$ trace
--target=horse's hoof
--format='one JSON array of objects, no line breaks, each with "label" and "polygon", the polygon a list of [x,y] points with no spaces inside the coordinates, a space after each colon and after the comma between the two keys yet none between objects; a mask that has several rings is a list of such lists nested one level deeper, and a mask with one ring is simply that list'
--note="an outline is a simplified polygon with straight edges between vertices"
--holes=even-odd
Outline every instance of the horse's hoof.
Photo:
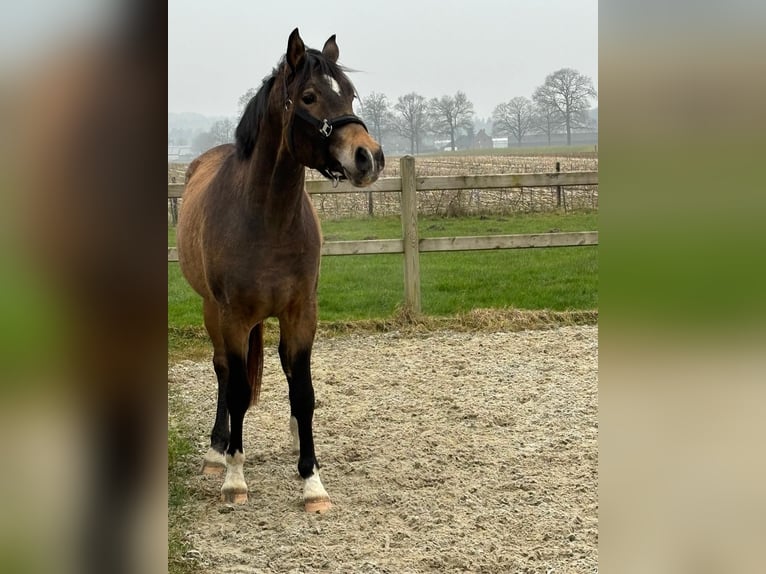
[{"label": "horse's hoof", "polygon": [[239,491],[241,490],[230,491],[222,490],[222,494],[221,497],[223,502],[228,503],[239,504],[243,504],[247,503],[248,497],[247,491]]},{"label": "horse's hoof", "polygon": [[202,465],[201,472],[204,475],[221,475],[225,472],[226,468],[225,462],[224,464],[214,462],[204,461]]},{"label": "horse's hoof", "polygon": [[203,475],[219,475],[226,471],[226,460],[223,454],[210,447],[204,457],[201,471]]},{"label": "horse's hoof", "polygon": [[309,513],[316,513],[321,514],[330,510],[332,505],[329,498],[323,498],[321,499],[317,499],[309,500],[305,501],[305,511]]}]

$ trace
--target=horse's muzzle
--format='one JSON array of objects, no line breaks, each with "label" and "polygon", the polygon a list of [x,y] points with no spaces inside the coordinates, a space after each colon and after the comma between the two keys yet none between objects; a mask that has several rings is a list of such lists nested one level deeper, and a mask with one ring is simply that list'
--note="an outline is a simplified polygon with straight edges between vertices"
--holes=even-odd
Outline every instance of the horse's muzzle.
[{"label": "horse's muzzle", "polygon": [[363,146],[358,146],[354,156],[356,170],[360,180],[371,183],[377,180],[379,174],[385,166],[385,160],[383,152],[381,148],[377,147],[374,151],[367,147]]},{"label": "horse's muzzle", "polygon": [[376,181],[385,165],[385,160],[383,152],[378,142],[374,140],[363,126],[351,124],[343,127],[335,132],[329,150],[332,160],[338,163],[346,179],[356,187],[365,187]]}]

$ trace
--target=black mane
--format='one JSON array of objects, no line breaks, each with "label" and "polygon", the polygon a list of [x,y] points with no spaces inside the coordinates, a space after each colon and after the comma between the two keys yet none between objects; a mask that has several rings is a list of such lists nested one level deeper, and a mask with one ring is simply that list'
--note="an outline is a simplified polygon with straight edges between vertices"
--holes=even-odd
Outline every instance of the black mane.
[{"label": "black mane", "polygon": [[[268,100],[280,70],[285,67],[285,58],[283,57],[270,75],[263,79],[261,86],[255,96],[250,100],[245,109],[235,132],[237,154],[240,159],[245,160],[251,157],[256,145],[262,121],[268,110]],[[295,80],[289,77],[288,81],[296,81],[301,86],[305,84],[315,72],[325,75],[329,75],[339,81],[343,80],[354,90],[353,86],[344,73],[350,70],[326,59],[320,51],[308,47],[305,54],[305,59],[296,72],[297,76]]]},{"label": "black mane", "polygon": [[277,69],[275,69],[270,76],[265,77],[261,86],[255,96],[249,101],[237,126],[235,134],[237,154],[240,159],[249,159],[254,151],[260,129],[261,121],[266,113],[268,108],[269,95],[276,79],[277,73]]}]

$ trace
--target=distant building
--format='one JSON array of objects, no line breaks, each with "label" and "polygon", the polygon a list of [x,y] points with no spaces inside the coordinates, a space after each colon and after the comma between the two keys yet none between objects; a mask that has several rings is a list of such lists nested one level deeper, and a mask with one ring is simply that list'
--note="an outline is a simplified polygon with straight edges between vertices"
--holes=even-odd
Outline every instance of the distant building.
[{"label": "distant building", "polygon": [[190,145],[177,146],[173,145],[168,145],[168,162],[177,163],[183,163],[191,161],[195,156]]},{"label": "distant building", "polygon": [[434,140],[434,148],[440,151],[456,151],[459,147],[456,141],[455,149],[453,150],[451,140],[447,139],[442,139],[440,140]]},{"label": "distant building", "polygon": [[481,129],[475,136],[473,142],[473,149],[489,149],[493,148],[493,139],[486,133],[485,129]]}]

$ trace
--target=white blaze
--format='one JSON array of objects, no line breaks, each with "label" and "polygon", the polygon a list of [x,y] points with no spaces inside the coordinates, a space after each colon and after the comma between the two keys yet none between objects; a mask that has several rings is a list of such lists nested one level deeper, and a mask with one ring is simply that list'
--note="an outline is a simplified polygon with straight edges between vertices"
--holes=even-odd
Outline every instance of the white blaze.
[{"label": "white blaze", "polygon": [[339,96],[341,96],[341,92],[340,87],[338,83],[334,78],[329,75],[326,75],[325,77],[330,85],[333,92],[337,94]]}]

